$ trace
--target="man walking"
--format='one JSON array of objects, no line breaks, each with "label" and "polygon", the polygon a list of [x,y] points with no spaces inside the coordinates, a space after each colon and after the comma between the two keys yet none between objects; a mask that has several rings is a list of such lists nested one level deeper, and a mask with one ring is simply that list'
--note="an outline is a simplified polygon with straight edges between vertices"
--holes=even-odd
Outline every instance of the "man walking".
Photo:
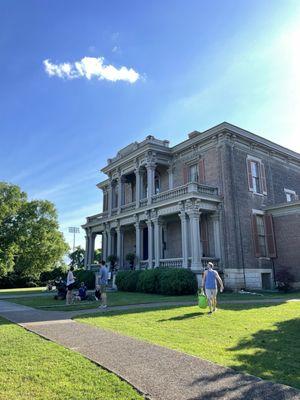
[{"label": "man walking", "polygon": [[107,308],[107,296],[106,291],[108,280],[108,269],[105,263],[106,262],[102,260],[101,262],[100,275],[99,281],[100,285],[101,301],[101,306],[98,308]]},{"label": "man walking", "polygon": [[216,311],[217,301],[217,280],[219,283],[220,287],[220,291],[222,292],[224,288],[223,283],[218,273],[218,272],[213,269],[214,266],[212,262],[208,262],[207,267],[208,265],[208,270],[205,271],[203,277],[202,286],[202,290],[203,288],[205,289],[205,293],[207,297],[210,310],[209,312],[210,314],[214,311]]}]

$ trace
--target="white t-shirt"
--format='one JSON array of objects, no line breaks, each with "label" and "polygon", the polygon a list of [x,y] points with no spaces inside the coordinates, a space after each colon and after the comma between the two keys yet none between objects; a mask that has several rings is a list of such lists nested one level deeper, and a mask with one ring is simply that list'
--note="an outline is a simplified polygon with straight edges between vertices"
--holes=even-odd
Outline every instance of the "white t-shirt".
[{"label": "white t-shirt", "polygon": [[67,277],[67,286],[68,286],[73,283],[75,282],[74,276],[72,271],[69,271]]}]

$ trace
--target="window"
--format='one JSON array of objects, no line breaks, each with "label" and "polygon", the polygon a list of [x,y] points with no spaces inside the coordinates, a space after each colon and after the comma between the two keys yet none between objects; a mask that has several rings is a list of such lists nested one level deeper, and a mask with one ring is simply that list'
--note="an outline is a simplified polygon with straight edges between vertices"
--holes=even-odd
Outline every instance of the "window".
[{"label": "window", "polygon": [[109,193],[105,192],[103,194],[103,211],[107,211],[108,209],[108,194]]},{"label": "window", "polygon": [[258,159],[248,157],[247,160],[247,164],[248,180],[249,190],[257,194],[267,194],[266,178],[265,173],[265,168],[263,163]]},{"label": "window", "polygon": [[198,165],[196,164],[189,166],[189,181],[192,182],[198,182]]},{"label": "window", "polygon": [[184,184],[191,182],[205,183],[205,174],[204,163],[204,159],[201,158],[201,159],[196,162],[194,161],[193,163],[189,162],[188,164],[184,166],[183,171],[183,178]]},{"label": "window", "polygon": [[160,193],[160,177],[158,173],[156,171],[155,175],[154,184],[155,195],[156,194]]},{"label": "window", "polygon": [[258,162],[254,161],[250,161],[251,165],[252,183],[253,187],[253,191],[257,193],[261,193],[261,189],[260,174],[260,165]]},{"label": "window", "polygon": [[298,196],[297,196],[295,191],[287,189],[284,189],[284,190],[286,197],[287,202],[291,202],[297,200],[298,198]]},{"label": "window", "polygon": [[273,225],[273,220],[271,215],[265,214],[264,215],[261,211],[257,211],[252,214],[252,220],[253,238],[255,254],[256,257],[265,257],[274,258],[277,256],[276,251],[276,246]]},{"label": "window", "polygon": [[261,257],[266,257],[267,253],[266,248],[266,244],[265,229],[263,215],[256,215],[257,232],[258,238],[259,252]]}]

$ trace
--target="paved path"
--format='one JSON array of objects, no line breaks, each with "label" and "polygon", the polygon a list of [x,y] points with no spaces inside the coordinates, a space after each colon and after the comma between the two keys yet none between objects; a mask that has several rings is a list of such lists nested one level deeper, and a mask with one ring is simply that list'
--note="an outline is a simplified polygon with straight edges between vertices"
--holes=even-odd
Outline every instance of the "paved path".
[{"label": "paved path", "polygon": [[[228,368],[222,367],[207,361],[159,346],[148,343],[106,330],[72,321],[70,317],[79,312],[61,312],[38,310],[0,300],[0,315],[11,321],[19,324],[29,330],[82,354],[86,357],[123,378],[147,396],[150,400],[211,400],[215,399],[234,400],[300,400],[300,391],[283,385],[268,382],[249,375],[238,373]],[[124,309],[124,307],[116,307],[112,309]]]}]

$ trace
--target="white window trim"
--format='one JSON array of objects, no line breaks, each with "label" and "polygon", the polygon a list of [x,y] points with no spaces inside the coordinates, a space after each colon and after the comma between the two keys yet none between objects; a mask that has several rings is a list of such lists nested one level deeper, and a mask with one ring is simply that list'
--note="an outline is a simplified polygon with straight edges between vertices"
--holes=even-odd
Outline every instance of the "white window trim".
[{"label": "white window trim", "polygon": [[287,193],[291,194],[296,195],[296,192],[293,190],[288,189],[284,188],[284,192]]},{"label": "white window trim", "polygon": [[[247,162],[248,161],[252,162],[250,161],[258,162],[259,164],[264,166],[264,162],[263,164],[262,159],[256,157],[248,154],[246,160],[246,164]],[[254,191],[254,189],[249,189],[249,191],[258,196],[266,196],[267,194],[267,192],[257,193],[259,192]],[[262,184],[262,180],[261,167],[260,170],[260,175],[259,173],[260,184]]]},{"label": "white window trim", "polygon": [[266,213],[262,210],[254,209],[252,209],[252,214],[255,215],[263,215]]}]

